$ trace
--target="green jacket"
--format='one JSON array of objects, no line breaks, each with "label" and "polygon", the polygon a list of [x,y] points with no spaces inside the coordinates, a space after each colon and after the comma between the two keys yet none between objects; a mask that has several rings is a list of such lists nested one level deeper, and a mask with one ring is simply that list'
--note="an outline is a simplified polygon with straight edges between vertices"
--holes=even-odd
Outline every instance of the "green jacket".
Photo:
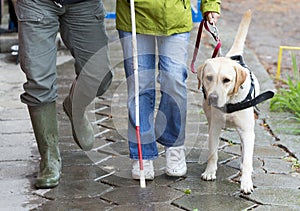
[{"label": "green jacket", "polygon": [[[191,10],[190,0],[135,0],[136,29],[137,33],[153,35],[166,35],[166,36],[174,34],[179,33],[189,32],[193,27]],[[118,30],[130,32],[132,28],[131,24],[130,5],[129,0],[117,0],[116,13],[116,26]],[[202,0],[201,9],[203,14],[206,12],[211,11],[220,13],[220,6],[221,0]]]}]

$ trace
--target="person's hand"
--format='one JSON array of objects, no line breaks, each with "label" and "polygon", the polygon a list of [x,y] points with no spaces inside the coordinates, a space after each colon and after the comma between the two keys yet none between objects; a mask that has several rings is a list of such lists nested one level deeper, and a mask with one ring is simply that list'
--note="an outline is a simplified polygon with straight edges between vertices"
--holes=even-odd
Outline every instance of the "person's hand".
[{"label": "person's hand", "polygon": [[211,24],[215,24],[220,16],[220,14],[215,12],[206,12],[205,15],[207,21]]}]

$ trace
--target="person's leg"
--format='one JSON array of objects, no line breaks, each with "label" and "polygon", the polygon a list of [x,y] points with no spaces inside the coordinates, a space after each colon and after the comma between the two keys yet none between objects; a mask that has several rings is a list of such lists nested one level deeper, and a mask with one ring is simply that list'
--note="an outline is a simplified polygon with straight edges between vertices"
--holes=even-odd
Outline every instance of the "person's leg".
[{"label": "person's leg", "polygon": [[[140,121],[140,133],[142,145],[142,150],[143,160],[154,160],[158,155],[157,145],[155,140],[154,125],[154,118],[155,94],[155,37],[153,36],[137,34],[138,63],[139,79],[139,99]],[[132,53],[131,33],[122,31],[119,31],[119,35],[123,50],[125,72],[127,81],[128,99],[128,113],[129,117],[128,126],[128,135],[130,154],[130,158],[136,160],[138,159],[138,151],[135,127],[135,106],[134,75]]]},{"label": "person's leg", "polygon": [[89,150],[93,147],[94,139],[94,135],[93,128],[88,119],[85,112],[86,108],[96,96],[102,95],[108,88],[112,80],[112,74],[110,64],[108,57],[108,38],[105,29],[104,22],[105,12],[102,3],[97,0],[90,0],[79,3],[67,5],[65,7],[66,12],[60,18],[60,29],[62,38],[67,47],[69,48],[75,60],[75,66],[76,78],[73,83],[69,94],[65,99],[63,104],[64,110],[70,119],[72,126],[72,131],[74,139],[78,146],[84,150]]},{"label": "person's leg", "polygon": [[19,42],[19,46],[20,64],[22,69],[26,76],[26,81],[23,86],[25,92],[21,96],[21,101],[30,106],[38,106],[42,104],[55,102],[57,98],[57,90],[56,55],[57,51],[55,41],[59,26],[58,17],[59,10],[51,1],[43,0],[36,2],[25,0],[19,0],[16,5],[16,11],[19,22],[19,32],[18,36]]},{"label": "person's leg", "polygon": [[158,81],[161,87],[161,100],[159,106],[159,110],[156,117],[155,128],[158,142],[166,147],[166,171],[169,176],[183,176],[186,172],[186,168],[184,148],[186,120],[187,98],[186,88],[187,70],[187,65],[186,65],[188,53],[187,51],[189,38],[189,33],[183,33],[165,37],[159,37],[158,40],[159,62],[159,72]]},{"label": "person's leg", "polygon": [[158,37],[159,59],[159,72],[158,81],[161,87],[161,100],[159,106],[159,111],[156,118],[156,133],[159,135],[158,142],[168,147],[182,146],[184,144],[186,120],[187,96],[186,90],[187,68],[186,62],[188,54],[187,50],[189,38],[189,33],[183,33],[165,37]]},{"label": "person's leg", "polygon": [[14,0],[8,0],[9,16],[9,21],[8,30],[11,32],[17,32],[18,30],[18,22],[15,12],[15,7],[14,9],[15,2],[12,1]]},{"label": "person's leg", "polygon": [[[139,101],[140,125],[140,135],[142,147],[142,152],[145,177],[147,179],[154,179],[154,174],[153,161],[158,155],[157,145],[155,140],[154,123],[155,91],[155,37],[153,36],[137,34],[138,65],[139,87]],[[131,33],[122,31],[119,31],[119,36],[122,44],[124,60],[124,65],[127,83],[128,97],[128,138],[130,157],[133,161],[132,166],[132,179],[140,179],[140,171],[138,159],[138,149],[136,133],[135,104],[135,87],[132,51]]]},{"label": "person's leg", "polygon": [[21,96],[21,101],[28,105],[31,121],[41,157],[39,174],[36,180],[36,188],[49,188],[54,187],[59,184],[61,165],[61,159],[58,146],[58,133],[56,113],[56,100],[57,96],[56,75],[56,51],[55,40],[58,29],[58,19],[57,17],[59,12],[52,2],[47,0],[41,0],[36,2],[23,0],[17,1],[16,11],[19,21],[19,50],[21,67],[26,75],[27,80],[24,84],[24,92]]}]

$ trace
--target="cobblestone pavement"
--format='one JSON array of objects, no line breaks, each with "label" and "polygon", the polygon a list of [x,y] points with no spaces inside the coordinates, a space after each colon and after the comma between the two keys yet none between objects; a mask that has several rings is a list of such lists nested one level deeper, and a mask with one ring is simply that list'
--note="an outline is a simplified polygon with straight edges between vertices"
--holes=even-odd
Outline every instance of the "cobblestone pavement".
[{"label": "cobblestone pavement", "polygon": [[[32,187],[37,173],[39,157],[26,107],[19,102],[19,95],[22,91],[22,84],[25,79],[20,69],[7,54],[1,54],[0,101],[0,126],[1,130],[0,157],[0,202],[2,210],[164,210],[229,210],[300,210],[300,175],[294,170],[292,161],[299,158],[300,151],[299,136],[288,133],[280,129],[284,126],[295,126],[288,113],[270,113],[268,107],[268,102],[259,105],[261,112],[255,128],[256,138],[254,157],[254,171],[253,178],[255,189],[251,195],[243,195],[239,191],[240,142],[237,133],[233,130],[223,130],[219,151],[219,163],[216,181],[208,182],[203,181],[199,178],[205,167],[207,156],[207,122],[201,108],[202,94],[197,88],[196,75],[189,74],[188,85],[188,117],[186,145],[187,151],[188,174],[184,177],[174,178],[164,175],[164,154],[163,147],[159,146],[160,152],[159,157],[154,163],[156,176],[154,180],[148,183],[145,189],[139,188],[139,181],[132,180],[130,176],[131,163],[128,157],[128,149],[126,139],[127,112],[126,107],[126,86],[123,72],[121,47],[118,41],[113,20],[107,20],[107,28],[111,40],[110,45],[111,60],[114,70],[114,80],[108,92],[94,102],[89,108],[89,116],[94,125],[96,140],[94,148],[89,152],[83,152],[76,145],[72,138],[70,124],[62,109],[62,102],[68,91],[74,76],[73,69],[73,59],[62,51],[59,52],[58,73],[59,98],[57,102],[58,110],[60,146],[63,162],[62,178],[59,186],[53,189],[37,190]],[[247,48],[245,52],[245,59],[247,63],[258,77],[262,90],[274,89],[273,83],[253,51]],[[219,29],[222,33],[223,51],[226,52],[232,42],[237,26],[233,26],[229,29],[225,18],[219,22]],[[211,55],[213,43],[209,36],[205,36],[199,56],[198,64]],[[194,43],[198,25],[196,23],[190,39]],[[192,54],[193,44],[191,44],[190,54]]]}]

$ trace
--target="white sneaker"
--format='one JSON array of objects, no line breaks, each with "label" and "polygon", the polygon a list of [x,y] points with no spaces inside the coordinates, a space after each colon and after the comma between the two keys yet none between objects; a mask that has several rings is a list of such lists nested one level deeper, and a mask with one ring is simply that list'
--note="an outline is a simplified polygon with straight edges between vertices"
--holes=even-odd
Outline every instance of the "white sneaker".
[{"label": "white sneaker", "polygon": [[166,153],[166,174],[170,176],[182,176],[186,174],[187,172],[187,168],[185,158],[185,146],[179,146],[177,147],[165,147]]},{"label": "white sneaker", "polygon": [[[147,180],[153,180],[154,178],[154,173],[153,160],[143,160],[144,173],[146,181]],[[135,179],[140,179],[140,171],[139,160],[133,160],[132,165],[132,178]]]}]

